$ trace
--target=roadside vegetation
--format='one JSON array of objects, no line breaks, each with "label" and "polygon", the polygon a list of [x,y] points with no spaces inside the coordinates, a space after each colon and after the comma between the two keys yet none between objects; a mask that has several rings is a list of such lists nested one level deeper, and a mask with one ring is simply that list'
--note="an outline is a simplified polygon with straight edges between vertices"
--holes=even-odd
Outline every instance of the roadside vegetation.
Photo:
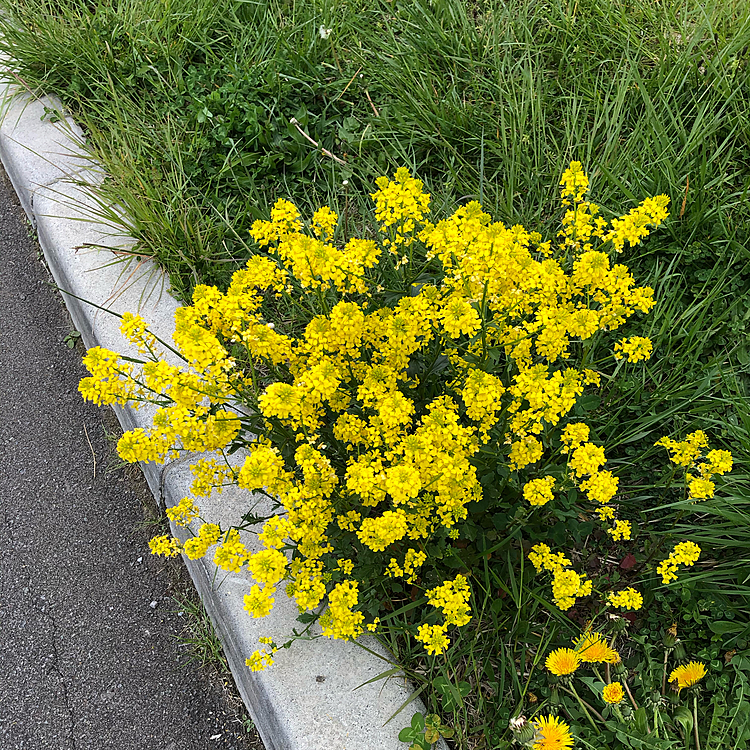
[{"label": "roadside vegetation", "polygon": [[[220,358],[206,363],[205,393],[228,388],[247,411],[247,423],[216,448],[250,447],[248,433],[264,434],[282,464],[257,487],[241,474],[228,477],[253,490],[278,482],[277,497],[305,484],[298,468],[315,461],[294,449],[312,433],[325,436],[326,456],[343,484],[353,456],[365,455],[338,421],[342,412],[372,425],[384,416],[357,390],[365,380],[326,375],[352,399],[295,417],[262,399],[275,382],[297,387],[312,347],[308,324],[325,317],[332,326],[338,304],[352,304],[365,316],[416,315],[409,301],[428,299],[394,359],[390,395],[399,394],[414,404],[393,434],[382,435],[384,474],[404,456],[399,429],[415,431],[435,398],[449,397],[484,448],[467,456],[480,488],[464,516],[447,514],[429,538],[394,535],[383,550],[357,523],[376,519],[363,486],[333,495],[336,516],[361,515],[329,532],[337,559],[352,561],[333,573],[324,596],[303,610],[323,610],[323,626],[335,637],[359,632],[335,612],[361,613],[410,675],[429,712],[428,723],[416,716],[402,737],[419,748],[442,734],[458,748],[566,747],[569,730],[577,748],[743,748],[750,738],[750,8],[745,2],[581,0],[579,2],[240,2],[239,0],[4,0],[1,48],[21,85],[37,93],[56,93],[85,130],[92,155],[110,175],[101,185],[89,187],[100,215],[136,238],[135,257],[153,257],[168,272],[175,295],[205,309],[205,285],[215,287],[214,318],[193,321],[210,345],[215,340],[241,365],[244,386],[229,378],[219,382]],[[468,291],[454,273],[468,260],[429,233],[477,200],[494,222],[526,227],[530,266],[516,269],[515,284],[549,254],[569,279],[579,278],[581,257],[598,252],[627,267],[637,288],[652,287],[656,304],[613,324],[589,285],[555,302],[594,310],[598,318],[592,331],[568,329],[569,349],[552,354],[538,344],[550,321],[525,329],[536,347],[528,357],[513,351],[503,328],[510,313]],[[591,376],[573,405],[529,432],[512,417],[519,409],[535,409],[520,385],[536,365],[551,378],[569,367]],[[234,273],[250,263],[258,305],[242,324],[271,323],[294,344],[237,344],[219,323]],[[343,282],[324,261],[311,275],[295,261],[294,236],[338,248],[355,275]],[[620,479],[604,502],[590,489],[605,468],[577,469],[572,454],[582,446],[604,447],[607,469]],[[392,343],[379,328],[368,333],[381,349],[316,353],[334,366],[373,366]],[[380,247],[377,263],[345,255],[353,237]],[[523,464],[514,444],[536,434],[544,456]],[[423,572],[407,571],[405,536],[427,556]],[[560,573],[578,576],[572,604],[553,586]],[[472,309],[452,327],[446,310],[458,297]],[[335,589],[354,569],[362,600]],[[283,284],[271,272],[261,293],[267,257],[290,274]],[[99,391],[98,399],[146,398],[124,384],[120,393]],[[636,243],[617,217],[641,216]],[[609,595],[634,590],[643,598],[615,606]],[[574,445],[568,425],[585,423],[590,433]],[[545,307],[530,280],[529,316]],[[644,198],[669,197],[666,219]],[[130,460],[163,457],[130,445]],[[422,468],[421,487],[409,499],[434,494]],[[602,649],[602,660],[581,662],[581,652]],[[410,248],[407,263],[384,240]],[[500,394],[494,412],[477,394]],[[470,621],[459,604],[468,581]],[[127,332],[150,352],[136,323]],[[597,234],[593,200],[607,227]],[[179,348],[195,369],[200,356]],[[167,409],[168,391],[151,388]],[[297,556],[302,537],[287,537]],[[409,724],[409,706],[394,721]]]}]

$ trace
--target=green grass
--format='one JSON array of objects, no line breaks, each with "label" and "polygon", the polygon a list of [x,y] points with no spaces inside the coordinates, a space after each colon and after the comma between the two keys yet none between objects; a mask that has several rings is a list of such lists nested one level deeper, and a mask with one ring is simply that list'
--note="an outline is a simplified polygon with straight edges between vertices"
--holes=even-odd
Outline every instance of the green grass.
[{"label": "green grass", "polygon": [[[658,305],[650,315],[617,334],[650,335],[656,352],[648,365],[608,371],[600,396],[577,409],[603,444],[623,487],[622,513],[639,524],[638,550],[661,560],[675,540],[691,538],[707,552],[686,583],[669,587],[650,581],[648,608],[633,631],[627,664],[641,680],[634,688],[640,701],[654,685],[651,653],[674,618],[691,653],[710,662],[712,689],[719,698],[700,710],[726,748],[743,746],[744,724],[717,718],[721,699],[746,706],[747,664],[721,658],[734,648],[744,660],[750,641],[750,560],[748,338],[750,334],[750,78],[750,6],[743,0],[585,0],[562,2],[443,0],[375,1],[114,0],[108,4],[73,0],[0,0],[10,20],[1,22],[0,50],[14,57],[14,71],[32,90],[58,93],[88,134],[90,151],[111,176],[93,188],[98,216],[136,238],[133,255],[154,258],[168,271],[175,295],[186,300],[199,282],[224,286],[253,251],[247,230],[279,197],[292,198],[306,215],[325,202],[342,215],[342,236],[372,231],[372,211],[368,197],[376,178],[406,164],[424,180],[440,217],[470,199],[479,199],[495,219],[538,229],[553,240],[559,222],[556,183],[570,159],[581,160],[592,179],[592,195],[607,217],[625,212],[647,195],[666,193],[671,197],[671,218],[647,243],[621,256],[640,283],[654,286]],[[510,716],[560,696],[542,678],[541,656],[553,646],[567,644],[581,627],[545,601],[515,537],[500,548],[491,536],[478,535],[464,555],[473,561],[476,624],[458,633],[448,659],[428,658],[394,627],[389,641],[433,709],[452,722],[461,748],[508,746]],[[709,432],[713,446],[731,448],[738,466],[714,499],[695,508],[663,484],[668,460],[653,442],[667,434],[681,437],[697,427]],[[617,560],[597,560],[609,577],[624,577]],[[562,513],[550,533],[564,537],[569,519]],[[316,150],[290,122],[292,118],[320,146]],[[404,594],[403,629],[414,611]],[[472,688],[464,701],[461,682]],[[330,150],[345,166],[321,153]]]},{"label": "green grass", "polygon": [[[91,132],[93,149],[113,175],[105,196],[125,200],[140,253],[155,257],[171,272],[175,290],[184,296],[198,280],[225,284],[230,270],[247,255],[235,238],[278,197],[292,197],[307,211],[326,201],[341,210],[346,199],[341,183],[349,178],[352,196],[370,191],[374,176],[406,163],[427,181],[438,205],[449,209],[466,197],[478,197],[496,218],[554,229],[548,209],[554,184],[568,160],[578,157],[592,174],[597,196],[610,210],[621,211],[640,194],[669,193],[677,214],[690,179],[684,212],[652,255],[670,245],[688,267],[699,271],[734,240],[743,241],[750,181],[747,66],[750,14],[745,3],[634,3],[588,0],[578,3],[487,2],[467,5],[457,0],[382,3],[206,2],[128,0],[90,10],[76,2],[27,0],[13,5],[17,27],[6,28],[2,46],[18,60],[17,71],[30,86],[57,91]],[[348,162],[345,168],[320,154],[288,122],[294,116],[313,139]],[[353,218],[368,219],[366,206],[349,206]],[[320,25],[333,29],[325,41],[319,34]]]}]

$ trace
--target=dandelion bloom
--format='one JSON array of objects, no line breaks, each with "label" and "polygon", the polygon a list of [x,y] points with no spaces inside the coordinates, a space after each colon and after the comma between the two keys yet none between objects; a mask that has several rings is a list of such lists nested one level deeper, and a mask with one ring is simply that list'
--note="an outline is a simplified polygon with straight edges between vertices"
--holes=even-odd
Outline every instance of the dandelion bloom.
[{"label": "dandelion bloom", "polygon": [[603,687],[602,697],[605,702],[609,704],[618,704],[623,700],[624,696],[623,685],[619,682],[613,682]]},{"label": "dandelion bloom", "polygon": [[541,717],[534,720],[534,724],[537,730],[537,736],[533,745],[533,750],[565,750],[573,747],[573,741],[569,727],[566,723],[554,716]]},{"label": "dandelion bloom", "polygon": [[690,687],[698,683],[706,674],[705,664],[699,662],[692,661],[685,665],[679,666],[670,673],[669,682],[677,682],[677,690],[679,691],[684,688]]},{"label": "dandelion bloom", "polygon": [[609,646],[600,634],[595,632],[586,632],[574,641],[575,649],[579,656],[582,662],[591,663],[614,663],[619,656],[617,652]]},{"label": "dandelion bloom", "polygon": [[553,674],[559,676],[569,675],[576,671],[581,662],[581,656],[577,651],[567,648],[560,648],[551,652],[548,656],[545,663],[548,670]]}]

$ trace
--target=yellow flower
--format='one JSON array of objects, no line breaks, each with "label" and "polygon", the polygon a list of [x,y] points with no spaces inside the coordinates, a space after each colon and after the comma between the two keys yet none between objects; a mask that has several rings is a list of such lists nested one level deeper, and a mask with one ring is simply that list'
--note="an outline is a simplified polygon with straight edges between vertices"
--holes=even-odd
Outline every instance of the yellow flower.
[{"label": "yellow flower", "polygon": [[715,484],[709,479],[701,477],[696,477],[688,473],[686,477],[688,482],[689,498],[696,500],[705,500],[713,497],[715,490]]},{"label": "yellow flower", "polygon": [[670,453],[670,460],[674,463],[678,465],[687,467],[695,463],[701,454],[703,448],[708,447],[708,438],[704,431],[698,430],[688,435],[684,441],[677,441],[665,436],[655,443],[655,445],[665,447]]},{"label": "yellow flower", "polygon": [[571,449],[577,448],[583,443],[588,441],[590,432],[589,427],[583,423],[569,423],[563,430],[560,437],[561,442],[564,447],[562,452],[567,453]]},{"label": "yellow flower", "polygon": [[560,648],[551,652],[545,661],[545,665],[550,672],[557,676],[563,676],[573,674],[579,666],[582,660],[579,652],[568,648]]},{"label": "yellow flower", "polygon": [[[269,651],[265,649],[255,651],[250,658],[246,659],[246,664],[253,672],[262,671],[267,667],[270,666],[274,663],[273,655],[278,650],[274,647]],[[260,639],[262,643],[265,640]]]},{"label": "yellow flower", "polygon": [[598,472],[600,466],[604,464],[606,460],[603,447],[595,445],[591,443],[585,443],[573,451],[573,453],[569,463],[576,476],[580,478],[587,474],[593,475]]},{"label": "yellow flower", "polygon": [[613,475],[611,471],[606,470],[596,472],[586,480],[582,481],[580,485],[581,489],[585,491],[589,500],[606,504],[616,495],[619,483],[619,478]]},{"label": "yellow flower", "polygon": [[631,587],[619,592],[609,592],[607,600],[611,606],[634,610],[639,610],[643,604],[643,598],[641,594]]},{"label": "yellow flower", "polygon": [[701,550],[697,544],[687,541],[676,545],[672,553],[657,566],[657,573],[662,576],[663,583],[667,584],[678,578],[676,572],[680,564],[687,566],[692,566],[699,558]]},{"label": "yellow flower", "polygon": [[154,536],[149,542],[149,547],[152,553],[156,555],[161,555],[167,557],[173,557],[179,554],[182,548],[180,541],[174,537],[166,535]]},{"label": "yellow flower", "polygon": [[546,477],[532,480],[526,483],[523,488],[523,497],[533,506],[541,506],[553,499],[553,489],[555,482],[555,478],[547,475]]},{"label": "yellow flower", "polygon": [[733,466],[733,458],[731,452],[724,450],[711,450],[707,455],[708,464],[707,471],[710,475],[717,474],[724,474],[731,470]]},{"label": "yellow flower", "polygon": [[214,561],[217,566],[228,572],[239,572],[242,566],[247,560],[249,555],[245,546],[240,540],[239,531],[236,529],[230,529],[227,534],[223,544],[216,548],[214,556]]},{"label": "yellow flower", "polygon": [[596,513],[601,521],[613,520],[614,518],[615,512],[613,508],[605,505],[596,509]]},{"label": "yellow flower", "polygon": [[579,656],[581,661],[587,663],[615,663],[619,658],[619,654],[607,644],[603,637],[598,633],[589,631],[583,634],[574,641],[575,649]]},{"label": "yellow flower", "polygon": [[583,169],[581,162],[575,161],[571,161],[568,168],[563,174],[559,184],[562,186],[561,195],[564,204],[569,204],[568,198],[571,196],[576,203],[581,202],[584,194],[588,191],[589,185],[589,180]]},{"label": "yellow flower", "polygon": [[602,697],[605,702],[611,704],[618,704],[623,700],[624,696],[623,685],[619,682],[613,682],[607,685],[603,688]]},{"label": "yellow flower", "polygon": [[632,528],[629,521],[616,520],[613,528],[608,529],[607,533],[611,536],[614,541],[629,540],[631,539]]},{"label": "yellow flower", "polygon": [[666,210],[670,199],[665,194],[653,197],[647,198],[638,206],[630,211],[627,215],[612,220],[612,229],[604,238],[605,242],[611,240],[616,251],[621,252],[626,241],[631,247],[640,243],[641,239],[649,234],[647,224],[657,228],[669,214]]},{"label": "yellow flower", "polygon": [[423,643],[425,648],[430,655],[435,654],[442,654],[450,643],[450,639],[446,634],[447,624],[439,625],[422,624],[418,629],[418,633],[414,638]]},{"label": "yellow flower", "polygon": [[535,719],[533,723],[537,731],[537,735],[532,748],[534,750],[565,750],[573,747],[573,741],[570,731],[570,727],[564,722],[556,717],[550,715],[545,717],[541,716]]},{"label": "yellow flower", "polygon": [[614,353],[615,359],[621,360],[626,356],[629,362],[634,363],[646,360],[650,358],[653,350],[653,346],[651,340],[645,337],[634,336],[629,338],[625,338],[615,344]]},{"label": "yellow flower", "polygon": [[458,574],[455,579],[446,581],[441,585],[426,592],[431,605],[442,610],[447,624],[452,624],[460,627],[468,623],[471,618],[471,609],[468,603],[471,594],[471,590],[467,580],[463,575]]},{"label": "yellow flower", "polygon": [[250,592],[244,596],[244,608],[252,617],[257,618],[264,617],[269,614],[272,609],[275,600],[273,596],[275,592],[275,588],[271,587],[266,587],[263,589],[254,584]]},{"label": "yellow flower", "polygon": [[199,515],[199,510],[191,498],[187,497],[181,500],[177,505],[166,509],[166,514],[170,520],[174,521],[178,526],[185,526]]},{"label": "yellow flower", "polygon": [[671,672],[669,679],[670,683],[677,681],[676,688],[679,691],[684,688],[690,687],[698,683],[706,674],[705,665],[700,662],[692,661],[685,665],[679,666]]}]

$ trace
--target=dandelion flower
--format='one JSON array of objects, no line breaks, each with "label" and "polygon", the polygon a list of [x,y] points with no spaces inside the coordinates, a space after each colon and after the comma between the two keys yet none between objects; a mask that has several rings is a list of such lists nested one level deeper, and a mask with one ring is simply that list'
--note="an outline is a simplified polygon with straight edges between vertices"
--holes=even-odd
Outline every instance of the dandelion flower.
[{"label": "dandelion flower", "polygon": [[532,747],[535,750],[565,750],[573,747],[573,741],[569,727],[566,723],[554,716],[541,717],[534,720],[534,724],[537,730],[537,736]]},{"label": "dandelion flower", "polygon": [[618,704],[623,700],[624,696],[623,685],[619,682],[613,682],[603,687],[602,697],[605,702],[609,704]]},{"label": "dandelion flower", "polygon": [[575,649],[579,656],[581,661],[587,663],[598,663],[605,662],[610,664],[615,662],[619,656],[617,652],[609,646],[600,634],[595,632],[588,632],[581,635],[578,639],[574,641]]},{"label": "dandelion flower", "polygon": [[678,692],[684,688],[691,687],[699,682],[706,674],[705,664],[699,662],[692,661],[685,665],[679,666],[670,673],[669,682],[677,682],[677,688]]},{"label": "dandelion flower", "polygon": [[551,652],[546,659],[545,664],[548,670],[554,675],[561,676],[572,674],[576,671],[581,662],[581,656],[577,651],[567,648],[560,648]]}]

